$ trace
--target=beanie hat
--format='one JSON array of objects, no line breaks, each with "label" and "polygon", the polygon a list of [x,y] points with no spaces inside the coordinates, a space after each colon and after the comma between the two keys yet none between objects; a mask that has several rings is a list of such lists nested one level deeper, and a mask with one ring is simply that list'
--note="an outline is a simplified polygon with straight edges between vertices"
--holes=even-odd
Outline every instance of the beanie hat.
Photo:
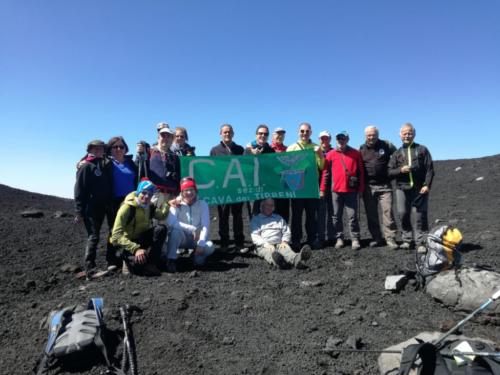
[{"label": "beanie hat", "polygon": [[145,190],[152,194],[156,191],[156,187],[155,186],[150,180],[145,179],[141,181],[140,181],[137,188],[136,193],[137,196]]},{"label": "beanie hat", "polygon": [[181,180],[180,188],[182,192],[183,191],[192,188],[196,190],[197,190],[197,187],[195,182],[193,178],[189,177],[186,177]]},{"label": "beanie hat", "polygon": [[98,139],[90,141],[87,145],[87,152],[89,152],[91,148],[96,147],[103,147],[103,148],[107,145],[101,140]]}]

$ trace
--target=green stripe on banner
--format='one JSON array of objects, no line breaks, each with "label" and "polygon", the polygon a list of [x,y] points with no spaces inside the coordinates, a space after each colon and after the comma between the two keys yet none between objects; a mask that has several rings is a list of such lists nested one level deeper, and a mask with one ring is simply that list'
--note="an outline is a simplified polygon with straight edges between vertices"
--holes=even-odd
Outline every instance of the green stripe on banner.
[{"label": "green stripe on banner", "polygon": [[189,176],[193,177],[197,184],[199,196],[211,205],[226,204],[270,198],[319,198],[318,173],[314,150],[306,150],[290,152],[255,155],[200,157],[180,157],[182,177]]}]

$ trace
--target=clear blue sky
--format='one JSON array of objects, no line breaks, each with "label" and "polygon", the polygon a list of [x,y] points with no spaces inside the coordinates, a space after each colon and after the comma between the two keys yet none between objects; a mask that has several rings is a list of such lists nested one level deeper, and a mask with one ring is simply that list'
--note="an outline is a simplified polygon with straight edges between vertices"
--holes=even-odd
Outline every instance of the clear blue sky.
[{"label": "clear blue sky", "polygon": [[320,130],[347,130],[351,135],[351,145],[357,147],[363,142],[363,128],[369,124],[379,125],[381,136],[399,145],[398,131],[402,122],[412,122],[418,131],[416,141],[428,146],[435,159],[472,158],[500,153],[500,2],[496,0],[403,1],[399,0],[287,1],[282,0],[170,1],[87,0],[83,1],[53,0],[1,0],[0,5],[0,129],[3,145],[0,149],[0,183],[46,194],[71,197],[75,174],[75,163],[83,155],[87,141],[122,134],[131,146],[141,139],[153,142],[156,136],[154,126],[159,121],[186,126],[199,155],[204,155],[219,141],[218,128],[224,121],[234,125],[236,143],[245,144],[253,138],[256,124],[263,123],[287,128],[287,143],[294,142],[300,121],[312,123],[315,140]]}]

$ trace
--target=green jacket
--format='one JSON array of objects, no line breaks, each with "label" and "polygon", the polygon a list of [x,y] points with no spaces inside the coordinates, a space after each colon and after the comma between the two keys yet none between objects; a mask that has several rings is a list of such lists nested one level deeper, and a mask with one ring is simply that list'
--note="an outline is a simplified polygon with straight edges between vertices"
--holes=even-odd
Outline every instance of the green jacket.
[{"label": "green jacket", "polygon": [[[121,246],[126,250],[133,254],[141,247],[136,241],[141,237],[143,233],[150,229],[153,225],[150,216],[151,204],[148,208],[143,208],[138,205],[136,200],[137,196],[135,192],[131,192],[125,199],[118,211],[114,224],[110,240],[113,245]],[[166,202],[160,209],[155,209],[154,214],[154,218],[158,220],[163,220],[168,216],[169,210],[169,206]],[[131,211],[131,207],[135,207],[135,217],[130,219]]]},{"label": "green jacket", "polygon": [[318,170],[319,171],[321,172],[324,168],[325,159],[324,158],[322,154],[320,156],[315,150],[315,148],[320,146],[312,142],[306,143],[300,140],[288,146],[287,151],[296,151],[312,149],[315,153],[316,162]]}]

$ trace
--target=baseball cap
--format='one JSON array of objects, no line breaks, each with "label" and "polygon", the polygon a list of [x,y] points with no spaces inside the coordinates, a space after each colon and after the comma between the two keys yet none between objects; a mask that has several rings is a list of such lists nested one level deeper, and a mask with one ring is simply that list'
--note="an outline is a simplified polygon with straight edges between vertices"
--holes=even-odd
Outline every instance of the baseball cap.
[{"label": "baseball cap", "polygon": [[325,130],[326,131],[321,131],[318,136],[318,138],[321,138],[326,136],[327,137],[331,138],[331,134],[330,132]]},{"label": "baseball cap", "polygon": [[156,125],[156,126],[158,133],[168,133],[173,135],[175,134],[173,130],[170,128],[168,123],[164,122],[161,122]]},{"label": "baseball cap", "polygon": [[344,130],[345,131],[341,131],[336,134],[336,138],[341,137],[349,137],[349,136],[348,132]]},{"label": "baseball cap", "polygon": [[273,133],[278,133],[283,132],[281,133],[286,133],[286,130],[284,128],[278,127],[274,129]]}]

